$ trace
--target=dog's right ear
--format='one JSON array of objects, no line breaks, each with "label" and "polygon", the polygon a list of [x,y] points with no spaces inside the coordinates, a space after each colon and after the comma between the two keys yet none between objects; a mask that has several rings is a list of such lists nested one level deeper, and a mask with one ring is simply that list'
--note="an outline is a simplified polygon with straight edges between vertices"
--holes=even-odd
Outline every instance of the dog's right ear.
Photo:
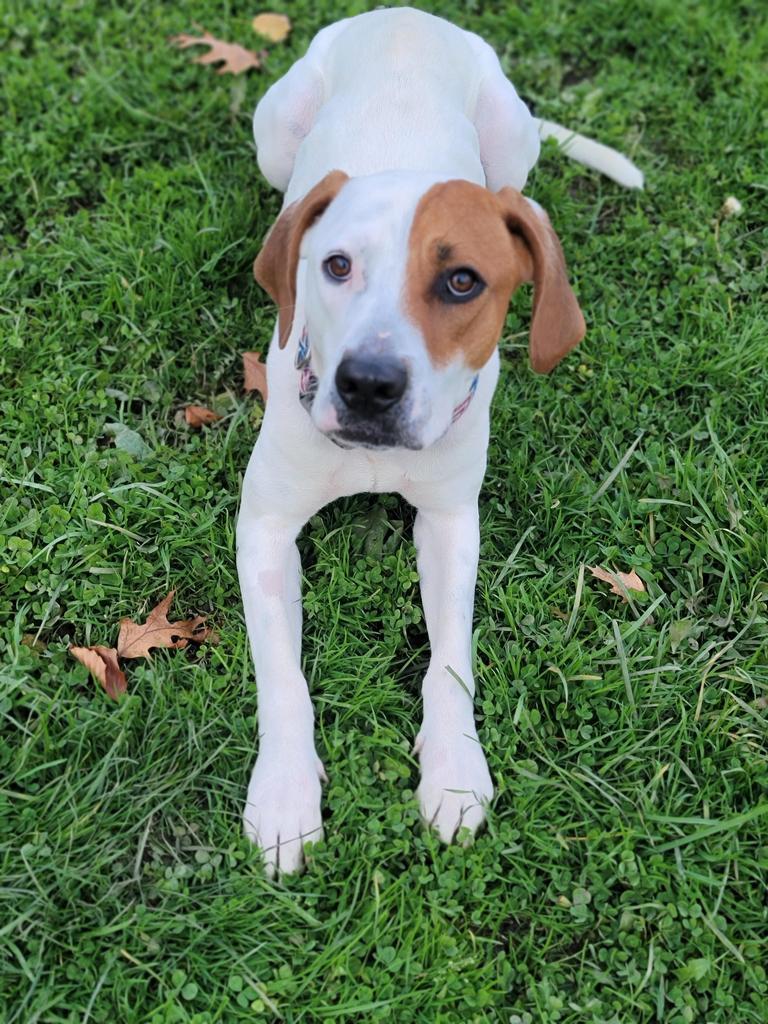
[{"label": "dog's right ear", "polygon": [[531,278],[534,284],[534,299],[530,338],[530,359],[533,370],[539,373],[548,373],[584,336],[586,328],[583,315],[569,282],[563,249],[545,211],[532,203],[513,188],[505,187],[496,194],[502,206],[503,216],[511,233],[520,237],[528,250],[532,264]]},{"label": "dog's right ear", "polygon": [[279,344],[282,349],[286,344],[292,328],[296,295],[296,278],[301,244],[304,233],[323,213],[348,179],[348,175],[342,171],[336,170],[329,173],[300,200],[293,203],[282,212],[267,236],[262,248],[253,265],[254,278],[269,294],[278,306]]}]

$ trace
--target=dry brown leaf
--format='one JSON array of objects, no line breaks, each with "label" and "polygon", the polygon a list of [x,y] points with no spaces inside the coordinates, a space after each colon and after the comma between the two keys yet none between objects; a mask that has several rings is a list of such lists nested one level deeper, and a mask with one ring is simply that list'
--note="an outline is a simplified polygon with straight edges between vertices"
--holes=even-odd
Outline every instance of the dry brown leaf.
[{"label": "dry brown leaf", "polygon": [[627,599],[622,588],[617,581],[621,581],[626,591],[645,592],[646,588],[643,582],[633,569],[629,573],[617,572],[612,572],[600,566],[594,567],[588,567],[593,576],[604,582],[611,584],[611,592],[621,596],[625,603]]},{"label": "dry brown leaf", "polygon": [[117,648],[119,655],[124,658],[149,657],[150,648],[161,647],[181,649],[187,646],[190,640],[197,642],[207,640],[215,642],[216,638],[209,627],[204,626],[205,616],[197,616],[190,619],[174,622],[169,622],[167,615],[176,590],[172,590],[149,614],[145,623],[137,624],[127,617],[121,620]]},{"label": "dry brown leaf", "polygon": [[113,648],[107,648],[102,646],[84,647],[70,646],[70,653],[88,669],[101,685],[111,699],[116,700],[127,691],[127,681],[124,673],[119,665],[117,651]]},{"label": "dry brown leaf", "polygon": [[287,37],[291,30],[291,21],[286,15],[274,13],[262,13],[253,18],[252,23],[253,30],[258,34],[274,42],[281,42]]},{"label": "dry brown leaf", "polygon": [[246,352],[242,353],[244,373],[244,387],[246,391],[257,390],[262,396],[266,404],[268,396],[266,364],[261,361],[259,352]]},{"label": "dry brown leaf", "polygon": [[224,62],[217,70],[219,74],[239,74],[252,68],[261,68],[261,60],[259,55],[237,44],[225,42],[216,38],[208,32],[204,32],[202,36],[194,36],[186,34],[181,34],[170,38],[171,44],[183,49],[197,45],[207,45],[210,51],[195,58],[193,62],[206,65]]},{"label": "dry brown leaf", "polygon": [[21,640],[21,644],[38,654],[43,652],[46,648],[46,644],[36,634],[30,633],[23,633]]},{"label": "dry brown leaf", "polygon": [[195,405],[191,405],[184,408],[184,415],[186,423],[193,428],[199,428],[221,419],[220,415],[214,411],[207,408]]}]

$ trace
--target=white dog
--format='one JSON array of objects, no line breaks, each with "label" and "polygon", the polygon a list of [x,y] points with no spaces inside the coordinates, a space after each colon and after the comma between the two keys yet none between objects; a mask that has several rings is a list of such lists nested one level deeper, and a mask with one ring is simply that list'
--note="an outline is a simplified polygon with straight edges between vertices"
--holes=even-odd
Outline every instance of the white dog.
[{"label": "white dog", "polygon": [[531,364],[546,373],[584,336],[584,320],[567,279],[562,249],[544,211],[519,193],[538,156],[542,133],[566,142],[572,155],[631,187],[643,184],[638,169],[613,150],[531,117],[486,42],[438,18],[408,8],[372,12],[334,24],[317,34],[307,53],[265,95],[253,116],[259,166],[270,183],[286,193],[284,208],[254,265],[255,276],[279,306],[279,316],[268,358],[269,402],[244,483],[238,527],[238,567],[257,680],[260,742],[244,814],[246,834],[263,849],[268,874],[301,867],[304,842],[322,837],[321,782],[325,776],[313,739],[313,710],[301,665],[300,563],[295,540],[304,523],[329,501],[358,492],[397,491],[418,509],[414,533],[431,658],[423,683],[423,719],[416,743],[422,769],[418,795],[423,816],[447,843],[463,828],[477,830],[494,790],[474,722],[471,632],[479,544],[478,495],[485,471],[490,405],[499,370],[498,344],[510,296],[522,282],[534,282],[534,307],[530,332]]}]

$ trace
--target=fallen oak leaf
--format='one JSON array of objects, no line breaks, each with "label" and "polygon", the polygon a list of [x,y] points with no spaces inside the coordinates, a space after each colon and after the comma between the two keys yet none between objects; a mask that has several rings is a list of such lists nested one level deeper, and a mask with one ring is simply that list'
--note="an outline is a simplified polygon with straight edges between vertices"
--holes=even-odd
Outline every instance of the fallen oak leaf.
[{"label": "fallen oak leaf", "polygon": [[264,12],[254,17],[251,24],[254,31],[258,34],[268,39],[273,42],[280,42],[284,40],[290,32],[292,27],[290,19],[286,15],[274,13],[268,13]]},{"label": "fallen oak leaf", "polygon": [[119,664],[117,651],[113,648],[107,648],[102,646],[82,647],[69,646],[70,653],[91,672],[111,699],[116,700],[127,692],[127,682],[126,677]]},{"label": "fallen oak leaf", "polygon": [[198,428],[212,423],[222,418],[219,414],[208,408],[195,405],[185,406],[184,413],[184,417],[187,424],[193,428]]},{"label": "fallen oak leaf", "polygon": [[223,61],[222,66],[217,69],[218,74],[240,74],[252,68],[261,69],[261,59],[259,55],[237,44],[224,42],[218,39],[208,32],[204,32],[202,36],[194,36],[186,34],[180,34],[170,38],[171,44],[181,49],[185,49],[191,46],[204,45],[210,47],[208,52],[194,58],[193,63],[208,65]]},{"label": "fallen oak leaf", "polygon": [[645,585],[633,569],[629,573],[617,572],[612,572],[599,566],[588,567],[593,576],[602,581],[611,584],[611,592],[621,596],[626,603],[627,599],[625,591],[632,591],[642,593],[646,591]]},{"label": "fallen oak leaf", "polygon": [[121,620],[116,652],[123,658],[148,658],[150,649],[156,647],[184,649],[190,641],[201,642],[207,640],[214,643],[218,639],[211,629],[205,626],[205,616],[199,616],[171,623],[166,617],[175,594],[175,590],[171,590],[168,594],[149,614],[144,624],[137,624],[127,617]]},{"label": "fallen oak leaf", "polygon": [[244,375],[244,390],[249,391],[257,390],[261,395],[266,404],[268,395],[266,363],[262,362],[258,352],[242,352]]}]

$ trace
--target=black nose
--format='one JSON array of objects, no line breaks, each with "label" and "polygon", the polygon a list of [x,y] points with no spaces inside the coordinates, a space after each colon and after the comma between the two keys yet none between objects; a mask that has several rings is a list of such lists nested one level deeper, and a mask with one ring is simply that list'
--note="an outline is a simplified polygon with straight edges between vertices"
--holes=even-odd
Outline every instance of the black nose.
[{"label": "black nose", "polygon": [[399,361],[391,357],[355,355],[344,358],[338,367],[335,378],[336,388],[344,403],[353,411],[369,415],[383,412],[397,403],[404,393],[407,385],[407,371]]}]

